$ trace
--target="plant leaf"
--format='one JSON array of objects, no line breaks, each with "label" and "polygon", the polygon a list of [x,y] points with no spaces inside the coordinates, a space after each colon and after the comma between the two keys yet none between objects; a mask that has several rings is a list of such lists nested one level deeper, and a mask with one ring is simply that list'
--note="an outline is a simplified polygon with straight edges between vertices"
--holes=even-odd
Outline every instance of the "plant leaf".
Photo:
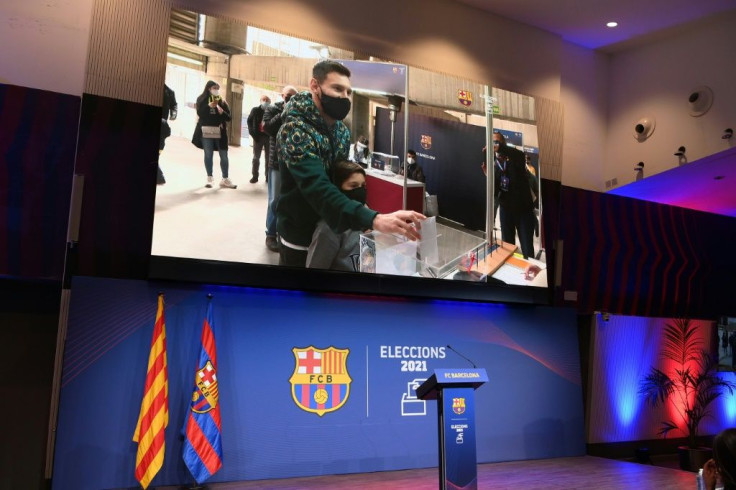
[{"label": "plant leaf", "polygon": [[645,396],[646,403],[651,407],[655,407],[665,402],[674,390],[675,383],[667,374],[660,370],[652,367],[650,373],[640,382],[639,394]]},{"label": "plant leaf", "polygon": [[663,436],[663,438],[666,438],[668,434],[671,430],[678,429],[678,426],[672,422],[663,421],[660,429],[657,434]]}]

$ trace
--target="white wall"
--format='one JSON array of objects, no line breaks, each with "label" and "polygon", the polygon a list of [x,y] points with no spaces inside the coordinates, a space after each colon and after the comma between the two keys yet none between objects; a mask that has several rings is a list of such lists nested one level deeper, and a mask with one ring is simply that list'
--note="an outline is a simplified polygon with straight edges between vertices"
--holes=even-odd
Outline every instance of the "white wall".
[{"label": "white wall", "polygon": [[[634,181],[633,166],[640,161],[645,161],[645,175],[652,175],[676,167],[679,161],[673,154],[679,146],[686,146],[688,160],[693,161],[729,148],[728,143],[720,137],[726,127],[736,128],[736,11],[699,24],[692,28],[674,33],[669,37],[637,49],[632,49],[613,55],[610,64],[608,137],[605,146],[605,158],[602,171],[604,180],[617,177],[619,185]],[[688,97],[694,87],[707,84],[715,93],[713,106],[707,114],[696,118],[689,115]],[[643,144],[633,138],[633,128],[637,121],[644,116],[656,117],[655,133]]]},{"label": "white wall", "polygon": [[602,166],[604,159],[604,147],[606,139],[606,122],[608,90],[608,56],[568,43],[564,43],[561,64],[561,100],[564,110],[564,131],[562,177],[561,181],[564,185],[592,190],[601,190],[602,182]]},{"label": "white wall", "polygon": [[[646,46],[607,56],[562,41],[559,37],[525,25],[503,19],[462,4],[437,0],[407,0],[399,5],[393,0],[378,0],[355,16],[355,5],[363,0],[348,3],[335,0],[217,0],[172,0],[177,7],[192,8],[342,47],[473,80],[486,81],[500,88],[562,102],[565,111],[563,144],[562,183],[569,186],[602,191],[606,180],[616,177],[620,185],[634,180],[633,164],[644,160],[646,176],[666,170],[678,164],[672,152],[683,144],[691,161],[727,148],[720,134],[727,127],[736,128],[736,65],[731,48],[736,45],[736,13],[724,15]],[[80,95],[84,88],[93,0],[50,1],[30,0],[23,2],[3,2],[0,6],[0,82]],[[688,116],[687,97],[693,88],[706,83],[715,91],[715,105],[708,114],[698,119]],[[657,117],[657,129],[647,143],[637,143],[633,136],[634,123],[645,114]]]},{"label": "white wall", "polygon": [[34,0],[14,1],[0,1],[0,83],[4,83],[81,96],[83,91],[93,0],[60,1],[56,0]]},{"label": "white wall", "polygon": [[524,94],[541,96],[557,101],[560,94],[560,55],[562,39],[558,36],[524,24],[502,18],[460,3],[443,0],[351,0],[250,0],[246,2],[235,0],[173,0],[175,7],[236,19],[261,27],[291,34],[303,38],[417,67],[454,75],[461,78],[486,83],[496,87]]}]

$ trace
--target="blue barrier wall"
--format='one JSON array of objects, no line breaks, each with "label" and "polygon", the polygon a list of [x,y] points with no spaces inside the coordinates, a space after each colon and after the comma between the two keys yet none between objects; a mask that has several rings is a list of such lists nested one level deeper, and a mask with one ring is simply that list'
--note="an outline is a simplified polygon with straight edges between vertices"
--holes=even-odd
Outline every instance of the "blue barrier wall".
[{"label": "blue barrier wall", "polygon": [[[54,489],[133,487],[136,445],[131,441],[140,406],[159,290],[165,292],[169,377],[170,420],[166,435],[165,463],[152,485],[180,484],[191,481],[181,458],[183,426],[192,388],[207,293],[213,293],[214,323],[219,362],[218,377],[222,418],[224,465],[210,481],[232,481],[429,467],[437,465],[436,406],[413,399],[410,387],[436,368],[470,367],[467,362],[445,347],[449,344],[489,372],[490,381],[476,392],[478,462],[487,462],[584,455],[585,447],[576,319],[574,310],[543,307],[523,307],[443,301],[421,301],[209,286],[180,285],[111,279],[75,278],[65,354],[53,480]],[[339,409],[319,415],[298,407],[289,380],[297,365],[293,348],[348,349],[345,366],[351,379],[347,400]]]}]

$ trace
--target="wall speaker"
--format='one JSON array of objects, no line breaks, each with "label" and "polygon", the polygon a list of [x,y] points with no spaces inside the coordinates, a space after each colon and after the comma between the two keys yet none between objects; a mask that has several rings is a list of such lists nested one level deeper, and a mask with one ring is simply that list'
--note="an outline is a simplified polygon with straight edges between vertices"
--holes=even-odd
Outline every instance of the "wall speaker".
[{"label": "wall speaker", "polygon": [[690,116],[697,117],[704,115],[711,108],[714,98],[713,90],[706,86],[701,86],[692,90],[688,98],[689,110]]},{"label": "wall speaker", "polygon": [[652,117],[643,117],[635,124],[634,129],[634,137],[637,141],[642,142],[649,138],[653,133],[655,129],[656,125],[656,120]]}]

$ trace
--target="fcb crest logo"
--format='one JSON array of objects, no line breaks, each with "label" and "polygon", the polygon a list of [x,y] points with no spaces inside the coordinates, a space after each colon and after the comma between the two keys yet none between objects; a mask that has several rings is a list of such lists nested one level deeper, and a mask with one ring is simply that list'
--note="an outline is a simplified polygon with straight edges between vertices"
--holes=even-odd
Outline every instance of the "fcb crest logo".
[{"label": "fcb crest logo", "polygon": [[453,404],[452,408],[454,413],[458,415],[460,415],[464,413],[466,408],[465,402],[465,398],[453,398]]},{"label": "fcb crest logo", "polygon": [[458,90],[458,100],[462,105],[466,106],[470,106],[472,103],[472,93],[468,91],[462,90]]},{"label": "fcb crest logo", "polygon": [[294,348],[293,352],[295,356],[295,368],[290,380],[292,388],[292,397],[297,406],[305,411],[315,413],[322,417],[325,413],[336,411],[344,405],[349,396],[351,379],[347,370],[346,361],[349,354],[349,349],[338,349],[331,346],[325,349],[319,349],[312,346],[304,348]]},{"label": "fcb crest logo", "polygon": [[194,413],[206,413],[215,408],[219,399],[219,392],[217,380],[216,371],[210,360],[208,360],[203,368],[199,370],[195,373],[195,382],[197,389],[192,396],[191,408]]},{"label": "fcb crest logo", "polygon": [[422,148],[426,150],[427,150],[431,149],[432,143],[432,137],[428,135],[421,135],[421,138],[420,143]]}]

